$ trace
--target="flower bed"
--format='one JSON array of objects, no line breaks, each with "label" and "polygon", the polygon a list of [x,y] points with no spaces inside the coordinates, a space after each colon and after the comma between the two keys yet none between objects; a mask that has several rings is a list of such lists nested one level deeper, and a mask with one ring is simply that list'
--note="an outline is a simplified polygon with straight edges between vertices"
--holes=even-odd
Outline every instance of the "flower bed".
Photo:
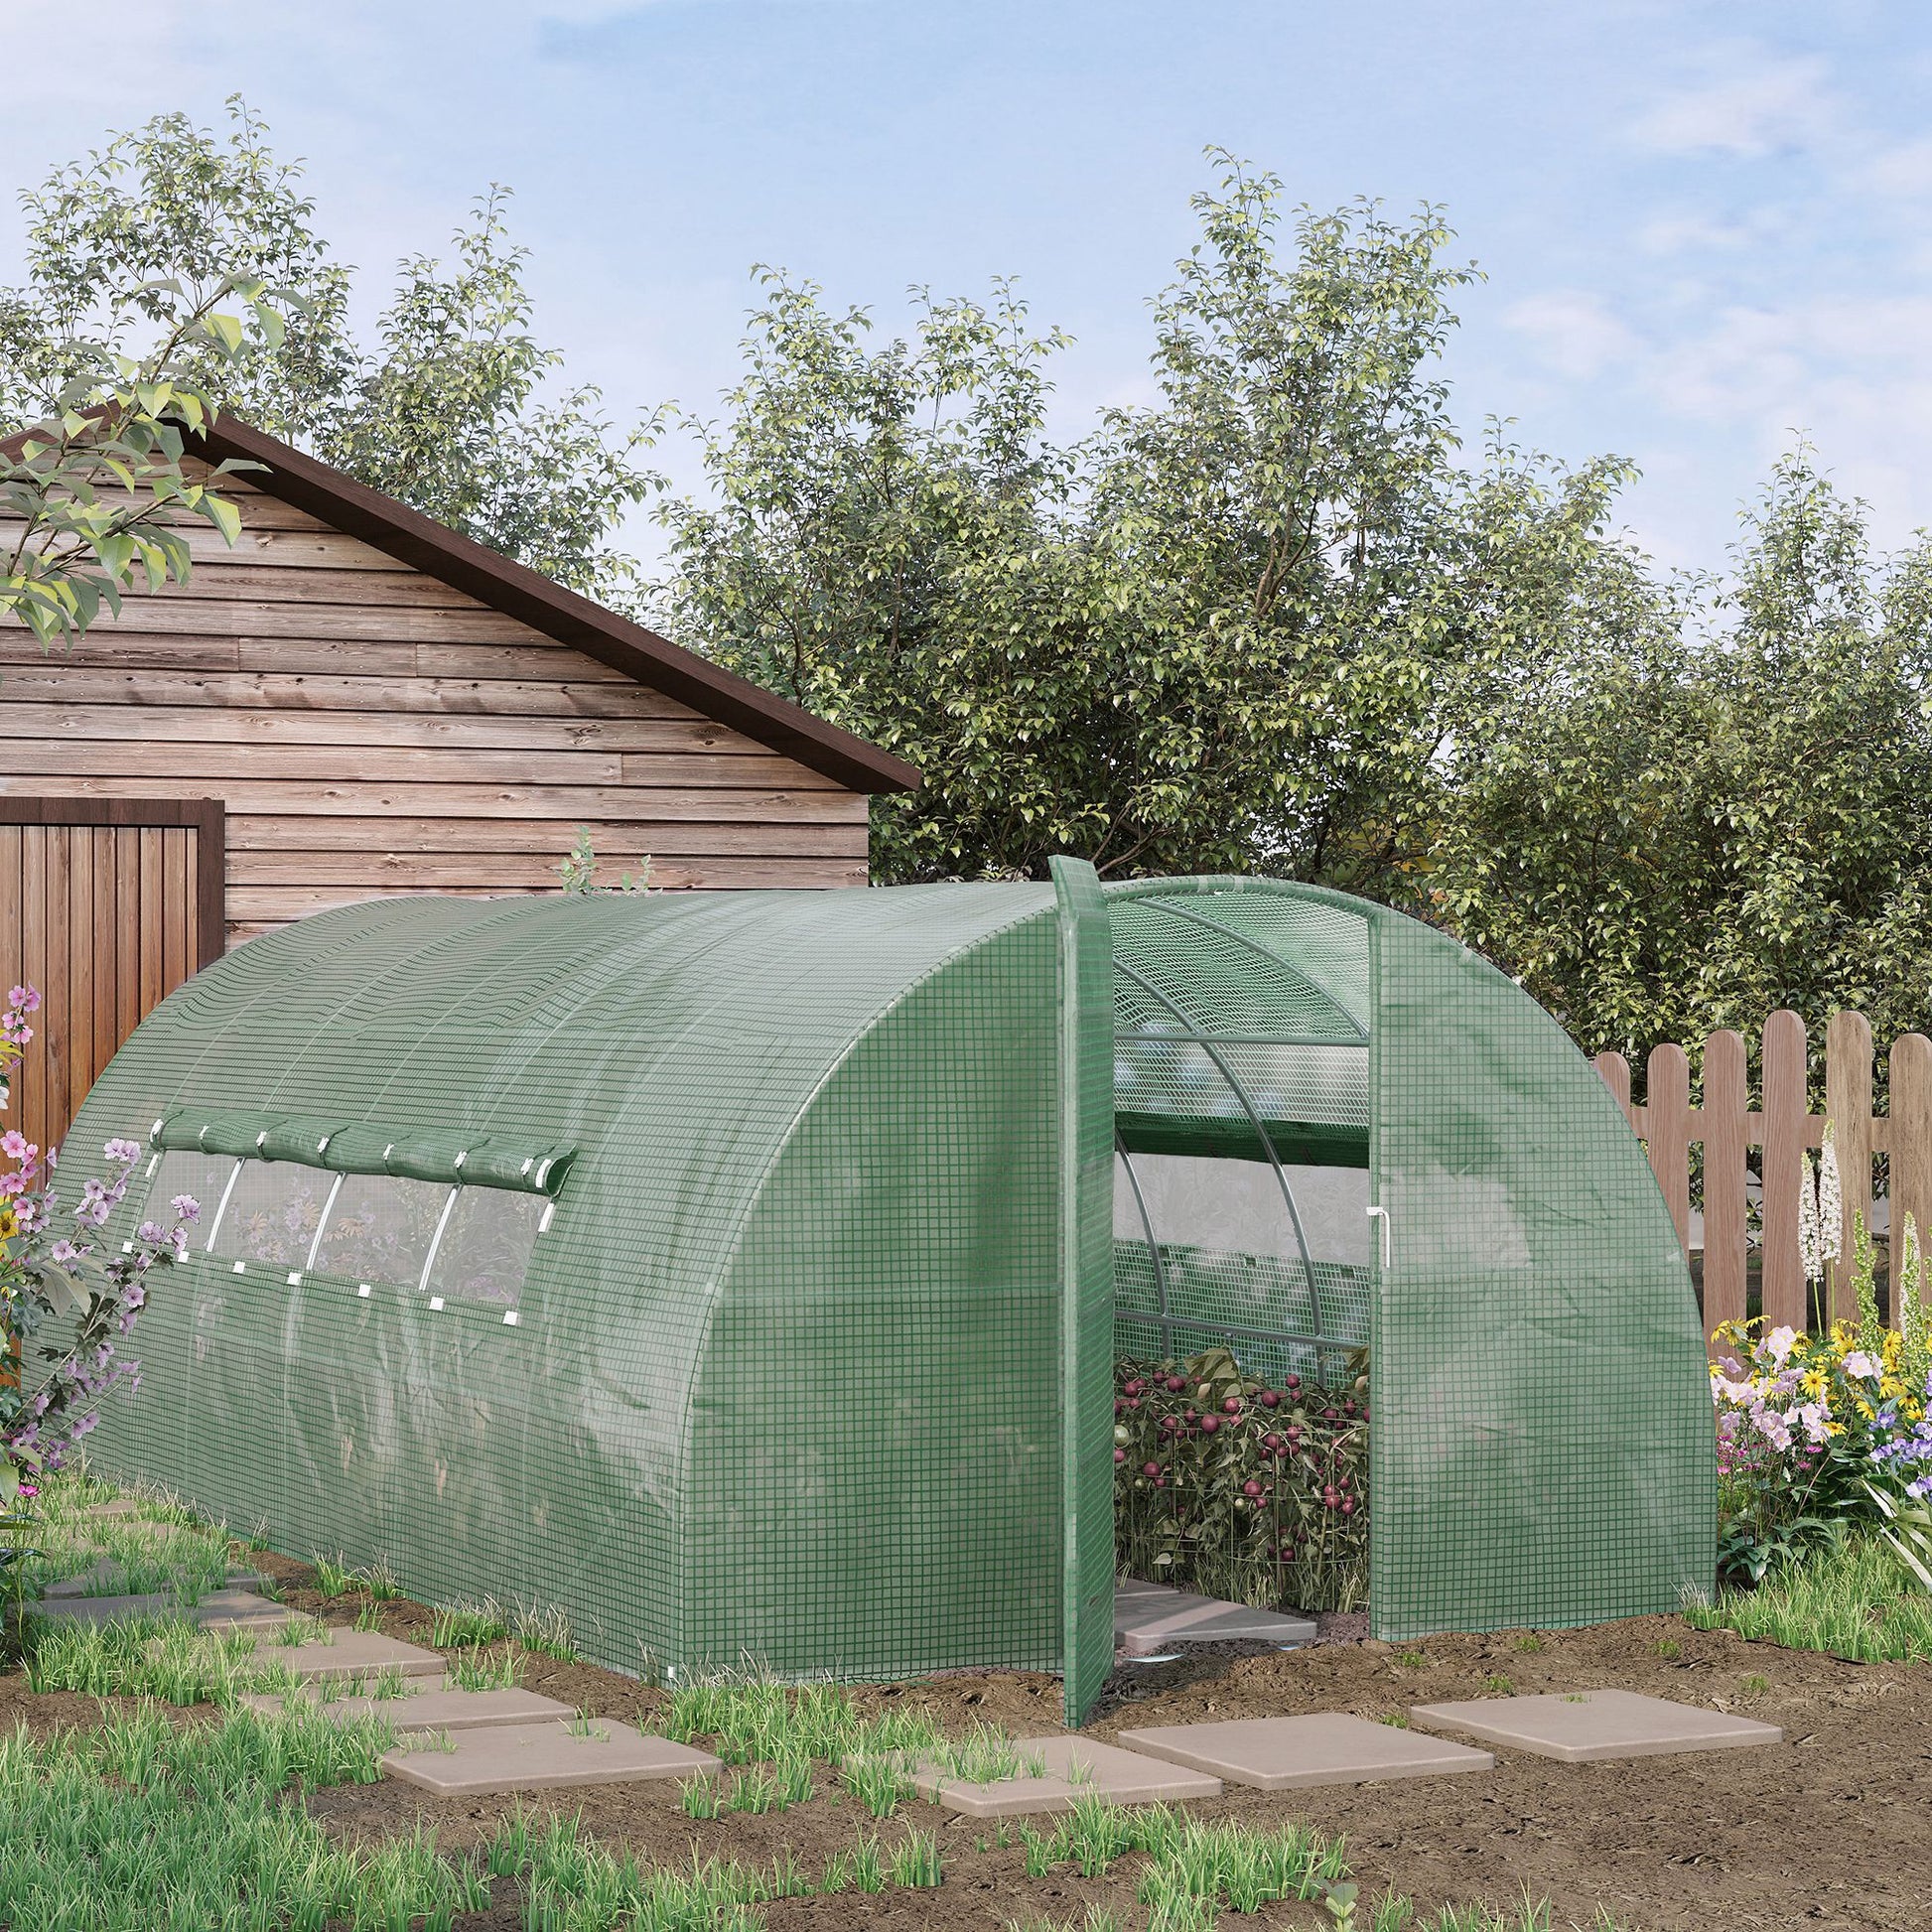
[{"label": "flower bed", "polygon": [[1367,1599],[1368,1416],[1365,1373],[1341,1388],[1322,1388],[1290,1374],[1276,1387],[1242,1371],[1230,1351],[1221,1347],[1180,1364],[1117,1363],[1115,1449],[1117,1565],[1122,1574],[1264,1608],[1351,1611]]},{"label": "flower bed", "polygon": [[1835,1323],[1828,1334],[1812,1335],[1784,1325],[1764,1330],[1759,1322],[1723,1324],[1715,1335],[1720,1351],[1710,1370],[1718,1415],[1722,1580],[1755,1584],[1771,1569],[1822,1543],[1839,1542],[1858,1527],[1897,1521],[1901,1508],[1912,1515],[1932,1492],[1932,1342],[1923,1307],[1915,1232],[1908,1216],[1900,1281],[1900,1330],[1887,1327],[1877,1317],[1869,1245],[1861,1220],[1852,1274],[1861,1319]]}]

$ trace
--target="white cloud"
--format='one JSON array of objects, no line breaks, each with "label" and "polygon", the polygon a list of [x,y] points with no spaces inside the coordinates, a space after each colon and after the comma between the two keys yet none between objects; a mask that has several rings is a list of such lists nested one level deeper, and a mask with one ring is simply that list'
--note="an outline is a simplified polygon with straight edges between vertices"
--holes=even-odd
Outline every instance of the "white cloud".
[{"label": "white cloud", "polygon": [[1932,138],[1920,138],[1879,152],[1854,172],[1854,186],[1884,198],[1909,201],[1932,198]]},{"label": "white cloud", "polygon": [[1589,379],[1612,365],[1629,361],[1639,348],[1638,340],[1598,296],[1579,291],[1552,291],[1517,303],[1503,312],[1504,325],[1529,337],[1543,360],[1564,377]]},{"label": "white cloud", "polygon": [[[1658,153],[1676,155],[1712,153],[1749,159],[1810,148],[1831,133],[1839,120],[1836,97],[1826,84],[1826,63],[1811,57],[1758,62],[1754,67],[1663,97],[1630,130],[1637,145]],[[1730,55],[1729,62],[1753,57]]]}]

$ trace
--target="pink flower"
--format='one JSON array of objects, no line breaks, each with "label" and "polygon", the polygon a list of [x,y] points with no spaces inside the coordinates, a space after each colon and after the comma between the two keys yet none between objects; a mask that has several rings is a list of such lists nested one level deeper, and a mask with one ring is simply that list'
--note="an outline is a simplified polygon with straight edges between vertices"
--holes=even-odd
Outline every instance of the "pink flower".
[{"label": "pink flower", "polygon": [[103,1156],[110,1162],[122,1165],[131,1165],[140,1159],[141,1148],[136,1142],[123,1138],[114,1138],[103,1144]]},{"label": "pink flower", "polygon": [[16,1010],[29,1013],[37,1011],[41,1004],[41,996],[38,990],[30,984],[11,986],[8,997],[8,1004]]},{"label": "pink flower", "polygon": [[0,1153],[18,1163],[38,1154],[38,1148],[17,1130],[8,1130],[4,1135],[0,1135]]},{"label": "pink flower", "polygon": [[171,1205],[173,1212],[179,1220],[192,1223],[198,1220],[200,1211],[199,1202],[193,1195],[181,1194],[172,1198]]}]

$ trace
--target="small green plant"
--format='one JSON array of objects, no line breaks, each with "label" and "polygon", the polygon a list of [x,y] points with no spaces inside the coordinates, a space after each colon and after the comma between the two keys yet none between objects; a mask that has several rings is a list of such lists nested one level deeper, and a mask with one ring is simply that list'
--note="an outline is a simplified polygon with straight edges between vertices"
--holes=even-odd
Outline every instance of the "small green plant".
[{"label": "small green plant", "polygon": [[1044,1774],[1044,1759],[1037,1753],[1020,1752],[1011,1736],[1002,1728],[978,1722],[965,1740],[957,1742],[943,1740],[929,1750],[934,1768],[955,1782],[980,1785],[1028,1776],[1038,1777]]},{"label": "small green plant", "polygon": [[514,1606],[511,1622],[511,1636],[524,1650],[548,1655],[563,1662],[575,1661],[577,1655],[567,1611],[562,1606],[534,1604]]},{"label": "small green plant", "polygon": [[532,1837],[529,1819],[519,1799],[508,1814],[501,1816],[494,1831],[485,1843],[483,1850],[485,1868],[490,1876],[513,1876],[524,1870],[530,1862]]},{"label": "small green plant", "polygon": [[1378,1722],[1391,1727],[1404,1728],[1409,1728],[1410,1725],[1408,1717],[1405,1713],[1398,1712],[1384,1715]]},{"label": "small green plant", "polygon": [[723,1795],[714,1779],[707,1775],[701,1775],[681,1782],[679,1786],[682,1809],[691,1818],[701,1820],[714,1820],[720,1817],[726,1808]]},{"label": "small green plant", "polygon": [[888,1856],[887,1874],[893,1883],[905,1888],[929,1888],[938,1886],[942,1881],[941,1856],[935,1834],[912,1827],[904,1838]]},{"label": "small green plant", "polygon": [[1532,1633],[1517,1636],[1514,1647],[1520,1652],[1530,1654],[1541,1652],[1544,1647],[1543,1638]]},{"label": "small green plant", "polygon": [[1484,1679],[1484,1690],[1491,1695],[1509,1696],[1514,1694],[1513,1683],[1508,1676],[1495,1672]]},{"label": "small green plant", "polygon": [[840,1769],[841,1783],[876,1819],[890,1818],[914,1790],[913,1779],[894,1757],[855,1757],[846,1759]]},{"label": "small green plant", "polygon": [[446,1659],[445,1687],[451,1689],[473,1692],[517,1688],[518,1666],[515,1654],[508,1650],[492,1652],[472,1648],[457,1652]]},{"label": "small green plant", "polygon": [[352,1628],[359,1632],[379,1632],[381,1628],[380,1602],[372,1596],[365,1597],[358,1609]]},{"label": "small green plant", "polygon": [[576,1737],[599,1741],[609,1741],[611,1736],[609,1729],[598,1722],[588,1708],[580,1707],[566,1724],[567,1732]]},{"label": "small green plant", "polygon": [[336,1600],[361,1586],[360,1574],[347,1564],[341,1551],[332,1556],[317,1552],[312,1559],[317,1590],[327,1599]]},{"label": "small green plant", "polygon": [[1655,1646],[1655,1652],[1658,1657],[1666,1661],[1676,1661],[1682,1657],[1682,1645],[1674,1639],[1666,1637],[1658,1640]]},{"label": "small green plant", "polygon": [[489,1596],[476,1602],[466,1600],[435,1608],[430,1642],[436,1648],[473,1647],[492,1642],[509,1635],[508,1620],[499,1606]]},{"label": "small green plant", "polygon": [[862,1832],[852,1845],[835,1854],[826,1865],[821,1889],[828,1894],[849,1891],[877,1894],[885,1889],[886,1875],[876,1835]]},{"label": "small green plant", "polygon": [[379,1556],[370,1563],[362,1574],[362,1582],[371,1596],[378,1602],[399,1599],[403,1593],[402,1586],[386,1557]]},{"label": "small green plant", "polygon": [[1745,1695],[1761,1695],[1770,1689],[1770,1680],[1766,1676],[1759,1674],[1748,1674],[1741,1680],[1741,1689]]},{"label": "small green plant", "polygon": [[555,869],[565,895],[588,896],[609,893],[648,893],[652,861],[647,857],[642,859],[640,873],[623,875],[615,885],[599,885],[600,863],[594,852],[592,834],[589,826],[578,826],[570,851]]},{"label": "small green plant", "polygon": [[1406,1669],[1419,1670],[1427,1667],[1429,1660],[1425,1653],[1417,1650],[1405,1650],[1397,1654],[1396,1662]]}]

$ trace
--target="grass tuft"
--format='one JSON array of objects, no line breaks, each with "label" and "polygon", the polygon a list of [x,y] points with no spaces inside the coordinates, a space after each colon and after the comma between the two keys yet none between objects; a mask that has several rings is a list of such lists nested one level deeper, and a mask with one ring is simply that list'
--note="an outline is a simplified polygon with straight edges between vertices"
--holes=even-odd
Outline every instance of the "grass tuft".
[{"label": "grass tuft", "polygon": [[1712,1605],[1687,1604],[1683,1615],[1697,1629],[1730,1628],[1742,1636],[1792,1649],[1826,1652],[1858,1662],[1932,1661],[1932,1594],[1908,1586],[1907,1575],[1888,1547],[1876,1539],[1857,1539],[1810,1555],[1802,1562],[1770,1572],[1754,1589],[1724,1588]]}]

